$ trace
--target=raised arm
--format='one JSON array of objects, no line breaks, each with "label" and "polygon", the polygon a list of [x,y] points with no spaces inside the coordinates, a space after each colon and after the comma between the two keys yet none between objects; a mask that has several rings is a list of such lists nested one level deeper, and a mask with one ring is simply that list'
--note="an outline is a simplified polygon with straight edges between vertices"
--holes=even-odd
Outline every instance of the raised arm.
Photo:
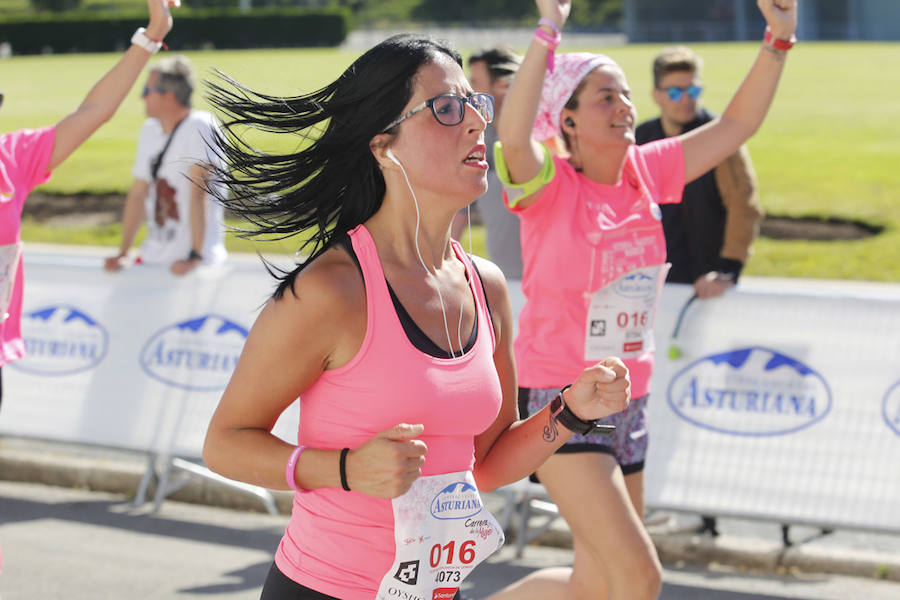
[{"label": "raised arm", "polygon": [[[770,42],[762,46],[748,74],[721,116],[704,126],[680,136],[684,149],[686,181],[691,181],[708,171],[737,151],[740,146],[759,129],[771,105],[785,64],[787,50],[778,49]],[[773,40],[789,40],[793,38],[797,24],[797,0],[757,0],[758,5],[765,18]]]},{"label": "raised arm", "polygon": [[[513,183],[527,182],[536,176],[540,170],[544,159],[544,152],[537,140],[532,139],[532,130],[538,109],[546,71],[548,48],[533,39],[528,48],[522,63],[506,96],[498,124],[498,134],[503,150],[504,159]],[[571,0],[536,0],[541,17],[555,23],[560,30],[568,18],[571,5]],[[519,207],[527,206],[529,197],[518,202]],[[547,33],[552,33],[548,27]],[[535,192],[531,197],[537,197]]]},{"label": "raised arm", "polygon": [[[61,120],[56,126],[55,139],[49,165],[50,170],[56,168],[99,128],[104,123],[112,117],[135,82],[152,54],[149,50],[132,44],[115,66],[96,83],[76,110]],[[150,40],[161,41],[172,28],[172,18],[169,11],[169,6],[178,6],[181,0],[148,0],[149,22],[145,33]]]}]

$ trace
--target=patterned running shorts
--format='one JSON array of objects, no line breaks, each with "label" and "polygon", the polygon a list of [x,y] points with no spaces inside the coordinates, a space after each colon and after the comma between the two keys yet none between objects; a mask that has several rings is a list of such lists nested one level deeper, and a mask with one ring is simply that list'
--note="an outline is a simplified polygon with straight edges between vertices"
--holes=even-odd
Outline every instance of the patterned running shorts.
[{"label": "patterned running shorts", "polygon": [[[625,475],[643,471],[648,442],[648,432],[646,427],[647,395],[640,398],[632,399],[627,408],[620,412],[599,420],[600,423],[616,425],[616,432],[608,435],[585,435],[574,434],[569,441],[557,450],[558,453],[599,452],[613,455]],[[553,400],[559,392],[559,388],[519,388],[518,402],[520,418],[525,418],[539,411]]]}]

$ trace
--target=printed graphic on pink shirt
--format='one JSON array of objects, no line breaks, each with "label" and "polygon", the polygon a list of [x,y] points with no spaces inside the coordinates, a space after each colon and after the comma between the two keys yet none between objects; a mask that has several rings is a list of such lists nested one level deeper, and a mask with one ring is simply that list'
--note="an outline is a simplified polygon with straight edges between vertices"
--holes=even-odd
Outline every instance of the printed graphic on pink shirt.
[{"label": "printed graphic on pink shirt", "polygon": [[[601,184],[588,179],[563,159],[555,159],[556,174],[535,203],[520,211],[523,255],[523,290],[528,300],[519,318],[519,334],[515,343],[520,385],[535,388],[559,387],[573,380],[586,367],[607,356],[621,356],[632,373],[632,394],[641,396],[648,392],[654,353],[648,335],[652,329],[655,298],[631,307],[622,297],[611,304],[612,295],[606,288],[641,269],[652,269],[643,275],[653,278],[652,288],[666,274],[660,273],[666,262],[666,247],[658,203],[679,202],[684,183],[683,152],[677,137],[630,149],[623,175],[615,184]],[[591,332],[598,334],[605,325],[607,334],[629,332],[620,341],[597,344],[589,339]],[[613,305],[621,310],[589,318],[591,303],[597,293],[610,297],[596,303],[608,313]],[[626,326],[617,331],[617,323],[628,315]]]}]

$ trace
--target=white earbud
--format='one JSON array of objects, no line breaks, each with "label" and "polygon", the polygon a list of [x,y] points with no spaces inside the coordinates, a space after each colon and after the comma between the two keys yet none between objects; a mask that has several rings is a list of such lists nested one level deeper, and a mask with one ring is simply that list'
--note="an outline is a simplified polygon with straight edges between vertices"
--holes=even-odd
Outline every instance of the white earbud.
[{"label": "white earbud", "polygon": [[392,149],[388,148],[386,152],[386,157],[399,166],[403,167],[402,166],[397,158],[392,151]]}]

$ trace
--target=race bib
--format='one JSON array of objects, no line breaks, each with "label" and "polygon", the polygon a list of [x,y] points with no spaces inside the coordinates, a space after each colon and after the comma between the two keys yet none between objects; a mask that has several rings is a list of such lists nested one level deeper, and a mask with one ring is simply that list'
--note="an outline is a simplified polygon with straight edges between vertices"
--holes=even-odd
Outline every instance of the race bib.
[{"label": "race bib", "polygon": [[16,278],[17,271],[23,247],[22,241],[12,244],[0,245],[0,322],[5,321],[9,316],[8,310],[11,300]]},{"label": "race bib", "polygon": [[585,334],[585,361],[597,361],[610,356],[625,358],[634,357],[654,349],[653,327],[659,298],[670,264],[661,264],[633,269],[592,294],[588,307]]},{"label": "race bib", "polygon": [[504,535],[494,516],[484,507],[471,470],[440,475],[419,477],[408,492],[392,501],[395,526],[395,561],[383,579],[376,595],[376,600],[452,600],[462,582],[476,566],[485,560],[504,543]]}]

